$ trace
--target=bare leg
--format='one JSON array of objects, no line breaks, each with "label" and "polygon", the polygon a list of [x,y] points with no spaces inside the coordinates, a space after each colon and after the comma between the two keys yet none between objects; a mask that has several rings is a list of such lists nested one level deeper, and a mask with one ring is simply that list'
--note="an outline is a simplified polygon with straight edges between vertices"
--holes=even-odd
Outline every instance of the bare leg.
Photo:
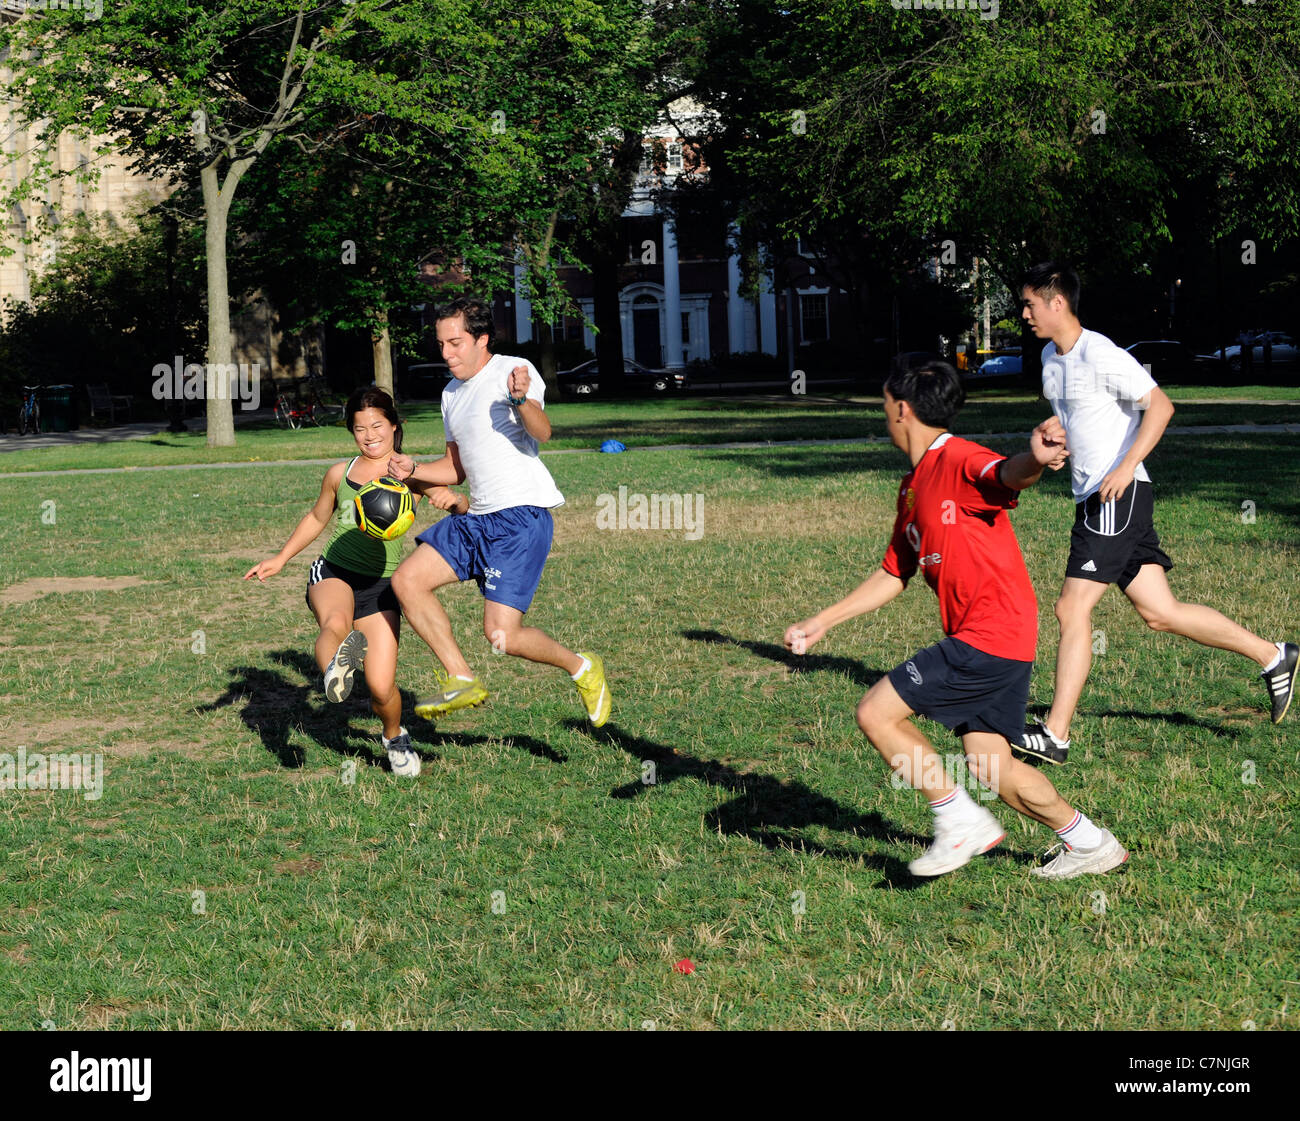
[{"label": "bare leg", "polygon": [[1155,631],[1171,632],[1191,639],[1203,645],[1235,652],[1253,660],[1262,668],[1276,657],[1278,648],[1210,607],[1177,602],[1169,588],[1164,569],[1158,563],[1142,566],[1138,576],[1125,588],[1125,593],[1148,626]]},{"label": "bare leg", "polygon": [[1058,646],[1053,703],[1046,720],[1049,730],[1061,740],[1068,739],[1073,718],[1091,667],[1092,653],[1092,611],[1110,585],[1067,576],[1055,609],[1060,629],[1060,641]]},{"label": "bare leg", "polygon": [[523,626],[523,613],[515,608],[492,601],[485,601],[484,616],[484,634],[495,650],[522,657],[534,662],[556,666],[573,675],[582,667],[583,659],[560,644],[538,628]]},{"label": "bare leg", "polygon": [[322,674],[327,669],[339,646],[353,628],[354,599],[351,587],[343,580],[336,578],[326,578],[308,588],[309,603],[321,627],[315,645],[315,657]]},{"label": "bare leg", "polygon": [[888,678],[884,677],[875,683],[859,703],[856,714],[859,727],[895,773],[912,787],[921,790],[930,802],[938,801],[952,791],[953,785],[942,764],[942,760],[932,746],[909,719],[914,713],[899,695]]},{"label": "bare leg", "polygon": [[473,677],[472,672],[453,636],[449,617],[434,593],[438,587],[461,582],[441,554],[425,543],[421,543],[414,552],[401,563],[393,575],[391,585],[396,593],[407,620],[429,647],[448,673],[454,676]]},{"label": "bare leg", "polygon": [[1002,801],[1015,810],[1056,830],[1069,825],[1075,811],[1065,801],[1042,771],[1018,760],[1012,754],[1007,740],[1002,736],[985,732],[971,732],[962,737],[968,767],[982,785],[994,791]]},{"label": "bare leg", "polygon": [[401,697],[395,681],[400,616],[394,611],[382,611],[355,621],[355,625],[367,638],[367,652],[364,667],[365,680],[370,693],[372,710],[382,721],[384,737],[391,739],[399,734],[401,726]]}]

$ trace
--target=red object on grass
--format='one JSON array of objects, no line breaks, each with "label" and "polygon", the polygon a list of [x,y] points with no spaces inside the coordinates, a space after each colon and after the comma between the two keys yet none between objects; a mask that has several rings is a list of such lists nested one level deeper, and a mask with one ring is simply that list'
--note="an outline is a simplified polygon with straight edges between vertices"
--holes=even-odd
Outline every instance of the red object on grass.
[{"label": "red object on grass", "polygon": [[685,974],[689,974],[694,972],[696,967],[692,961],[688,958],[684,958],[673,965],[674,972]]}]

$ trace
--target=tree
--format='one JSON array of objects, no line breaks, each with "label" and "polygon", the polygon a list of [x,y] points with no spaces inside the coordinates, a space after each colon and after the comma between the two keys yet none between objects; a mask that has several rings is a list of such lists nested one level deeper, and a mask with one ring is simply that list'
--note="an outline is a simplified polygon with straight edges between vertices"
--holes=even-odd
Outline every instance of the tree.
[{"label": "tree", "polygon": [[[6,201],[30,200],[50,180],[72,174],[93,178],[95,161],[73,171],[57,169],[53,158],[60,135],[85,137],[102,154],[121,154],[136,171],[200,190],[205,231],[208,318],[207,357],[210,391],[231,359],[227,232],[229,211],[243,179],[259,160],[276,158],[290,136],[327,146],[335,137],[316,129],[325,105],[346,106],[352,119],[393,106],[428,129],[440,126],[429,90],[455,82],[449,62],[473,55],[482,42],[468,0],[443,0],[404,5],[388,0],[335,0],[310,6],[303,0],[249,0],[216,8],[174,0],[138,0],[106,8],[99,19],[86,19],[81,11],[32,12],[0,29],[0,47],[6,51],[10,75],[5,87],[19,118],[37,134],[25,177]],[[230,445],[235,441],[230,399],[208,392],[208,446]],[[389,82],[384,60],[419,58],[411,81]]]}]

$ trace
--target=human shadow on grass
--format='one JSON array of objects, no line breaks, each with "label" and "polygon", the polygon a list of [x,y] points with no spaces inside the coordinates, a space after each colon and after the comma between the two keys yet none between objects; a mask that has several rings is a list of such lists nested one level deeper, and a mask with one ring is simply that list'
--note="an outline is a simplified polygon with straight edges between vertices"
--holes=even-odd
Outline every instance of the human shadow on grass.
[{"label": "human shadow on grass", "polygon": [[[803,785],[758,773],[744,773],[727,764],[686,755],[671,747],[627,733],[610,723],[596,730],[578,720],[568,720],[569,727],[617,747],[642,763],[642,775],[650,774],[643,765],[648,761],[654,763],[653,782],[635,781],[610,791],[610,797],[627,801],[647,795],[650,790],[683,778],[693,778],[737,795],[708,813],[703,821],[709,830],[748,838],[773,851],[785,849],[852,862],[860,862],[882,871],[883,877],[877,888],[912,890],[929,881],[912,876],[906,862],[893,856],[828,845],[797,835],[797,831],[816,826],[894,845],[908,843],[928,846],[932,839],[897,827],[876,812],[862,813]],[[1023,863],[1033,863],[1034,857],[998,849],[988,856]]]},{"label": "human shadow on grass", "polygon": [[[1239,732],[1223,724],[1200,719],[1180,712],[1159,712],[1128,710],[1108,710],[1106,711],[1086,711],[1081,714],[1093,718],[1116,718],[1137,720],[1154,721],[1181,727],[1200,728],[1221,739],[1236,740]],[[1267,715],[1261,707],[1258,714],[1267,721]]]},{"label": "human shadow on grass", "polygon": [[870,688],[885,674],[869,669],[856,660],[839,656],[817,654],[795,655],[780,645],[737,638],[712,630],[685,630],[680,633],[689,640],[713,644],[730,644],[747,650],[759,656],[783,665],[793,672],[828,671],[843,674],[864,688]]},{"label": "human shadow on grass", "polygon": [[[300,768],[304,762],[303,748],[290,743],[290,733],[299,729],[325,749],[363,761],[368,765],[391,769],[379,739],[378,718],[371,712],[364,681],[358,680],[352,698],[340,705],[328,704],[319,694],[319,671],[313,658],[303,651],[290,649],[271,653],[268,657],[298,679],[278,670],[249,666],[231,667],[231,681],[223,695],[210,703],[198,706],[195,711],[205,713],[245,700],[239,716],[245,725],[260,737],[265,748],[286,768]],[[492,743],[493,737],[433,732],[433,726],[413,719],[407,726],[415,752],[426,763],[442,758],[431,748],[449,740],[467,744]],[[567,759],[548,745],[528,736],[511,736],[504,739],[536,756],[561,764]],[[403,712],[412,711],[416,697],[402,690]],[[366,722],[357,728],[354,720]]]}]

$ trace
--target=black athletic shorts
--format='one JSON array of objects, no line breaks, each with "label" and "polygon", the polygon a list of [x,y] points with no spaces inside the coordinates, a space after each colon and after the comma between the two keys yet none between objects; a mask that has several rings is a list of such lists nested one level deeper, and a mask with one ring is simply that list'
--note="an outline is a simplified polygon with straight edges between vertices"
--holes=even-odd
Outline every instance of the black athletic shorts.
[{"label": "black athletic shorts", "polygon": [[1009,742],[1020,743],[1025,727],[1025,716],[1033,663],[1002,658],[981,651],[955,638],[949,637],[916,653],[912,659],[890,671],[888,677],[898,694],[915,713],[934,719],[960,736],[968,732],[990,732],[1004,736]]},{"label": "black athletic shorts", "polygon": [[[363,574],[329,563],[321,556],[311,565],[308,588],[326,578],[340,578],[352,588],[354,600],[353,621],[384,611],[392,611],[400,616],[400,604],[390,585],[392,577],[377,577]],[[309,594],[306,599],[310,607]]]},{"label": "black athletic shorts", "polygon": [[1173,568],[1173,562],[1161,548],[1153,523],[1153,493],[1150,483],[1135,480],[1118,499],[1103,503],[1096,494],[1077,505],[1066,576],[1117,585],[1124,590],[1145,564],[1159,564],[1166,570]]}]

